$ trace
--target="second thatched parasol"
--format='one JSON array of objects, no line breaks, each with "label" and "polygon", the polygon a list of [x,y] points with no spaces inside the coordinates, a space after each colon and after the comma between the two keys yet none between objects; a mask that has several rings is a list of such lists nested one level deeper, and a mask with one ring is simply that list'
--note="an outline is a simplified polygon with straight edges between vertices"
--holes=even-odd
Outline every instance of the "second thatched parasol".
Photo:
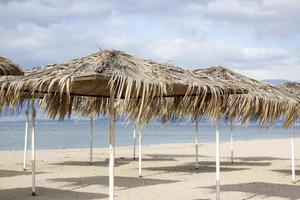
[{"label": "second thatched parasol", "polygon": [[[295,150],[294,133],[294,123],[291,128],[291,158],[292,170],[291,168],[292,174],[292,182],[295,183],[296,183],[295,163]],[[287,82],[285,83],[280,85],[279,88],[283,89],[281,90],[286,90],[286,91],[298,96],[300,99],[300,83],[294,82]],[[298,106],[297,114],[298,112],[298,118],[300,115],[300,103]]]}]

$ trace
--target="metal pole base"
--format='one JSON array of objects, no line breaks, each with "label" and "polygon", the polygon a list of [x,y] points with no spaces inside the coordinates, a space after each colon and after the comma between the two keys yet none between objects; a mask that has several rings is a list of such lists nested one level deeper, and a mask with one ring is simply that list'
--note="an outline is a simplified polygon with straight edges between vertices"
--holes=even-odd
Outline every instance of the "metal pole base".
[{"label": "metal pole base", "polygon": [[36,193],[32,191],[32,196],[36,196]]}]

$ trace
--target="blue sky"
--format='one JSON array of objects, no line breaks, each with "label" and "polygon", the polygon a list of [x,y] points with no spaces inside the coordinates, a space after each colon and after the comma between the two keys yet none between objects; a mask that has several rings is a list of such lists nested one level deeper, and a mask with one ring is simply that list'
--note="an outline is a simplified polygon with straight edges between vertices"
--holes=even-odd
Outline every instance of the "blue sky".
[{"label": "blue sky", "polygon": [[174,64],[189,69],[221,65],[225,66],[256,79],[279,79],[299,80],[300,68],[300,0],[294,0],[194,0],[154,0],[150,1],[136,0],[119,1],[109,0],[91,0],[87,1],[67,0],[0,0],[0,54],[10,58],[25,68],[60,62],[94,53],[100,49],[117,49],[147,59]]}]

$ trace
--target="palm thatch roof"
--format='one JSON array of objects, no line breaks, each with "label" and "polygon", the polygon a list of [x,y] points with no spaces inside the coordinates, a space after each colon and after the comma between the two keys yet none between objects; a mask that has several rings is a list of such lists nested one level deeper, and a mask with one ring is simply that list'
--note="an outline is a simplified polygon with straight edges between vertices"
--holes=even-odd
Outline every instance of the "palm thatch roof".
[{"label": "palm thatch roof", "polygon": [[102,98],[108,98],[112,96],[115,98],[115,106],[122,105],[122,111],[138,121],[145,121],[151,117],[154,113],[166,112],[166,105],[167,99],[173,97],[172,102],[177,102],[177,105],[185,104],[194,109],[199,108],[203,105],[208,105],[206,112],[213,114],[220,104],[222,96],[228,94],[245,92],[238,86],[227,86],[214,80],[202,73],[195,74],[177,67],[142,59],[132,56],[120,51],[110,50],[104,50],[99,52],[85,57],[60,64],[54,64],[35,68],[29,71],[22,77],[17,80],[12,80],[1,84],[1,89],[0,94],[6,96],[6,101],[11,105],[17,105],[22,101],[24,93],[37,94],[46,94],[43,103],[44,107],[51,113],[51,117],[59,116],[63,118],[70,113],[74,104],[78,105],[83,102],[84,97],[91,97],[94,99],[90,101],[90,109],[86,109],[87,113],[99,107],[99,101],[105,102]]},{"label": "palm thatch roof", "polygon": [[300,97],[300,83],[294,82],[288,82],[284,83],[280,85],[279,84],[279,88],[280,88],[287,91]]},{"label": "palm thatch roof", "polygon": [[23,75],[24,73],[19,66],[20,65],[18,65],[14,63],[10,60],[0,55],[0,76],[12,75],[17,76]]},{"label": "palm thatch roof", "polygon": [[[20,67],[16,64],[14,63],[10,60],[0,55],[0,82],[11,80],[17,77],[24,75],[24,73]],[[5,101],[4,95],[3,94],[0,98],[0,113],[2,110],[2,108]]]},{"label": "palm thatch roof", "polygon": [[243,123],[249,122],[251,120],[259,120],[262,124],[271,123],[269,122],[275,123],[279,117],[284,116],[285,118],[285,125],[288,126],[295,120],[296,116],[296,110],[299,103],[299,98],[276,87],[253,79],[249,78],[224,67],[210,67],[212,68],[194,70],[194,73],[204,73],[208,74],[216,80],[220,80],[224,81],[233,85],[237,85],[242,86],[247,88],[248,92],[247,94],[243,94],[231,95],[227,102],[223,106],[223,110],[224,114],[228,117],[236,117],[243,116]]},{"label": "palm thatch roof", "polygon": [[[278,86],[278,87],[290,93],[295,95],[300,98],[300,83],[294,82],[287,82],[285,83]],[[297,111],[298,115],[298,119],[300,116],[300,105],[299,103]]]}]

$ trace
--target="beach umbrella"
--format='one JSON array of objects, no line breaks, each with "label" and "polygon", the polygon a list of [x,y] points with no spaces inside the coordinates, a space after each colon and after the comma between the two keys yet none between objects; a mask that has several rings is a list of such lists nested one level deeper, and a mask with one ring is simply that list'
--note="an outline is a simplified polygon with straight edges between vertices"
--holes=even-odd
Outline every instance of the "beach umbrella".
[{"label": "beach umbrella", "polygon": [[24,73],[20,67],[7,58],[0,55],[0,76],[6,76],[10,75],[13,76],[19,76],[24,75]]},{"label": "beach umbrella", "polygon": [[[279,117],[284,116],[285,118],[285,125],[290,126],[293,121],[297,118],[295,111],[300,101],[297,97],[276,87],[247,77],[224,67],[212,67],[210,68],[194,70],[194,73],[206,73],[217,81],[221,81],[233,85],[239,85],[247,88],[248,92],[245,94],[238,94],[230,95],[227,101],[222,106],[220,111],[225,117],[230,119],[230,127],[231,143],[230,147],[231,155],[231,162],[233,162],[233,119],[235,118],[242,117],[242,122],[245,123],[254,120],[259,120],[261,124],[274,123],[278,120]],[[216,122],[216,185],[217,199],[220,199],[220,179],[219,136],[219,117],[216,117],[217,121]]]},{"label": "beach umbrella", "polygon": [[180,68],[140,59],[119,51],[112,51],[104,50],[92,55],[60,64],[55,64],[33,69],[30,74],[2,85],[1,94],[5,94],[7,102],[11,105],[17,106],[22,99],[23,93],[36,94],[47,94],[43,103],[48,102],[47,107],[52,117],[58,116],[62,119],[72,111],[73,102],[82,102],[82,97],[85,96],[97,98],[109,98],[109,114],[110,118],[109,135],[109,149],[110,153],[109,170],[109,199],[114,199],[114,171],[115,137],[115,123],[117,115],[116,108],[120,104],[122,104],[124,114],[129,118],[134,119],[135,123],[140,127],[150,119],[160,113],[151,111],[163,109],[165,98],[175,97],[185,104],[190,104],[191,109],[194,105],[198,107],[204,103],[210,105],[208,113],[215,113],[215,109],[221,102],[221,96],[226,94],[240,92],[242,91],[238,88],[228,88],[220,83],[214,81],[204,75],[196,76],[191,73]]},{"label": "beach umbrella", "polygon": [[[24,75],[24,71],[20,68],[20,66],[16,64],[9,59],[5,57],[0,55],[0,72],[1,80],[4,80],[8,78],[7,76],[9,76],[9,78],[17,76],[21,76]],[[26,168],[27,149],[27,141],[29,126],[29,102],[28,100],[27,107],[27,108],[25,112],[26,117],[25,120],[25,139],[24,148],[23,165],[23,169],[25,172]]]},{"label": "beach umbrella", "polygon": [[[7,58],[3,56],[0,55],[0,82],[7,81],[23,75],[24,75],[24,73],[20,67],[20,66],[16,64]],[[5,101],[5,96],[2,95],[0,99],[0,110],[1,112],[4,105]]]},{"label": "beach umbrella", "polygon": [[239,85],[244,87],[248,90],[247,94],[242,94],[230,95],[229,100],[223,106],[221,111],[225,116],[227,118],[231,118],[242,117],[242,121],[245,123],[254,120],[258,120],[262,124],[275,123],[282,116],[284,116],[285,122],[286,127],[290,126],[297,117],[297,113],[295,112],[298,108],[299,98],[296,96],[272,85],[255,80],[240,74],[229,69],[224,67],[212,67],[210,68],[194,70],[195,73],[205,73],[213,77],[216,81],[221,80],[224,82],[230,83],[232,85]]},{"label": "beach umbrella", "polygon": [[230,119],[231,133],[231,161],[233,161],[233,119],[242,117],[242,121],[245,123],[254,120],[259,120],[262,124],[266,124],[271,122],[275,123],[281,116],[285,116],[285,125],[290,126],[291,124],[297,117],[295,110],[297,110],[299,102],[299,98],[274,86],[252,79],[224,67],[210,67],[212,68],[200,69],[193,71],[196,73],[205,73],[211,76],[216,80],[222,80],[223,82],[227,82],[233,85],[239,85],[243,86],[248,89],[248,94],[242,94],[230,95],[229,99],[227,103],[223,105],[222,112],[225,116],[225,117]]},{"label": "beach umbrella", "polygon": [[[295,163],[295,152],[294,135],[294,123],[291,127],[291,160],[292,170],[291,168],[292,174],[292,182],[295,183],[296,183]],[[289,82],[282,84],[278,87],[289,92],[300,97],[300,83],[292,82]],[[298,109],[298,114],[299,112],[300,109]],[[299,103],[299,108],[300,108],[300,104]]]}]

